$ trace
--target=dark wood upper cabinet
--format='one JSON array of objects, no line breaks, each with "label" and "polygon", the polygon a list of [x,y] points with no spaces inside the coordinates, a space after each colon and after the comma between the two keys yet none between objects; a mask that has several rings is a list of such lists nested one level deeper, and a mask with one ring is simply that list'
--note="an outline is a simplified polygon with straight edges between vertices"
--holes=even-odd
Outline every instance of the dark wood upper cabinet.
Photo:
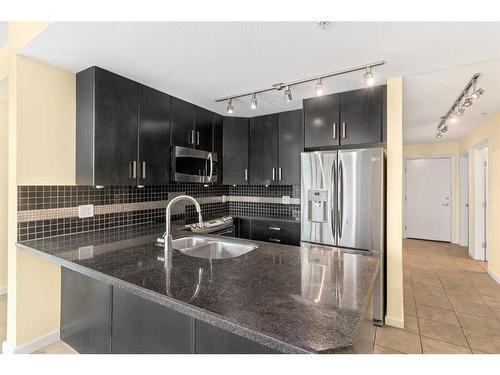
[{"label": "dark wood upper cabinet", "polygon": [[195,106],[190,103],[174,97],[171,97],[171,145],[173,146],[194,147],[195,140],[194,127]]},{"label": "dark wood upper cabinet", "polygon": [[303,150],[303,110],[296,110],[294,111],[283,112],[278,114],[278,182],[282,185],[300,185],[301,181],[301,163],[300,154]]},{"label": "dark wood upper cabinet", "polygon": [[269,185],[278,183],[277,156],[278,158],[277,148],[278,126],[278,114],[260,116],[250,119],[250,144],[249,148],[250,156],[250,185]]},{"label": "dark wood upper cabinet", "polygon": [[382,86],[345,92],[341,94],[341,103],[340,107],[341,119],[341,136],[340,143],[345,145],[362,144],[377,143],[382,141],[382,108],[383,102],[382,98],[383,90]]},{"label": "dark wood upper cabinet", "polygon": [[223,116],[216,114],[214,114],[213,119],[213,125],[212,129],[213,133],[213,141],[212,152],[217,153],[218,162],[217,163],[217,169],[216,173],[218,177],[217,184],[221,185],[223,182],[223,150]]},{"label": "dark wood upper cabinet", "polygon": [[195,132],[194,136],[195,140],[195,148],[207,151],[212,151],[213,145],[213,128],[214,113],[200,107],[196,107],[195,112],[195,121],[194,128]]},{"label": "dark wood upper cabinet", "polygon": [[91,67],[77,74],[76,81],[76,98],[77,102],[76,115],[76,184],[81,185],[135,185],[137,181],[137,164],[138,118],[138,83],[97,67]]},{"label": "dark wood upper cabinet", "polygon": [[305,148],[312,148],[328,146],[335,146],[339,145],[340,107],[340,94],[333,94],[324,96],[307,99],[303,100],[304,112],[305,134]]},{"label": "dark wood upper cabinet", "polygon": [[154,89],[141,85],[139,87],[139,138],[138,155],[137,159],[138,163],[138,181],[139,185],[161,185],[169,183],[170,175],[170,102],[170,96]]},{"label": "dark wood upper cabinet", "polygon": [[249,121],[247,118],[227,117],[223,117],[223,168],[223,183],[226,185],[247,185],[249,176],[248,172],[249,164]]}]

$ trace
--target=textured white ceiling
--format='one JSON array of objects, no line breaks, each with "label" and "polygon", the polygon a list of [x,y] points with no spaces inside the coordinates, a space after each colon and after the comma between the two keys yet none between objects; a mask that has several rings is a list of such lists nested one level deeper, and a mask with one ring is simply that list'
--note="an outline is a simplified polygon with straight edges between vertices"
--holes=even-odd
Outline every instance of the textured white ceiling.
[{"label": "textured white ceiling", "polygon": [[[387,64],[374,70],[378,82],[384,84],[387,78],[443,70],[500,58],[500,23],[434,23],[334,22],[325,30],[320,29],[316,22],[162,22],[96,23],[66,22],[53,24],[38,37],[22,50],[22,54],[74,72],[97,65],[222,114],[225,114],[225,103],[214,103],[215,98],[250,91],[277,83],[325,73],[385,59]],[[292,89],[294,101],[284,104],[281,91],[258,95],[258,111],[252,111],[249,107],[250,98],[237,99],[234,103],[236,116],[250,116],[300,108],[302,98],[314,96],[313,83]],[[413,77],[409,79],[408,97],[415,98],[410,105],[421,109],[410,114],[408,124],[426,124],[442,115],[442,108],[450,104],[459,91],[453,84],[447,85],[436,100],[442,104],[429,106],[423,94],[428,91],[428,85],[413,84]],[[352,73],[323,81],[328,94],[363,87],[362,73]],[[465,84],[460,77],[460,85]]]},{"label": "textured white ceiling", "polygon": [[[404,140],[406,144],[417,143],[457,141],[485,121],[489,115],[500,112],[500,59],[488,62],[428,73],[409,76],[404,78]],[[457,123],[449,125],[449,131],[440,139],[435,138],[436,128],[441,116],[444,116],[465,86],[475,73],[481,73],[477,86],[485,89],[485,94],[478,99],[472,106],[466,109],[464,115],[460,117]]]}]

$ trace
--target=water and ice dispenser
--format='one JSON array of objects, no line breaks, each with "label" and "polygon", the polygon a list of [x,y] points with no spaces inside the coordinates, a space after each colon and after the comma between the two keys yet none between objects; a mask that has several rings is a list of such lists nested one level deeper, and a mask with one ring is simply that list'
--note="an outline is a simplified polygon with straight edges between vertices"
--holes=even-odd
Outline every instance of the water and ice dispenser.
[{"label": "water and ice dispenser", "polygon": [[308,213],[307,214],[308,220],[312,222],[323,223],[327,222],[328,217],[327,214],[327,198],[328,194],[326,189],[309,189],[307,192],[307,197],[308,205],[307,204]]}]

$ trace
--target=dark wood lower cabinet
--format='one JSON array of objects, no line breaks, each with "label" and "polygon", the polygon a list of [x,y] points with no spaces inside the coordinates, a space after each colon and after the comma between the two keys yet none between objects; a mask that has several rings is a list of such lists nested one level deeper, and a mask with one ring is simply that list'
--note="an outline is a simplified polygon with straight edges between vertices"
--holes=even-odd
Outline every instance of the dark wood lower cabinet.
[{"label": "dark wood lower cabinet", "polygon": [[111,343],[112,293],[112,286],[103,282],[94,279],[63,267],[61,271],[61,339],[80,353],[85,354],[106,354],[111,352]]},{"label": "dark wood lower cabinet", "polygon": [[194,319],[188,316],[118,288],[114,288],[113,293],[112,344],[112,354],[182,354],[194,352]]},{"label": "dark wood lower cabinet", "polygon": [[202,353],[226,354],[235,353],[245,354],[262,353],[277,353],[276,351],[251,340],[247,339],[193,318],[189,316],[130,293],[124,290],[63,267],[61,278],[62,287],[61,304],[61,339],[81,354],[169,354]]},{"label": "dark wood lower cabinet", "polygon": [[196,353],[199,354],[276,354],[280,352],[278,352],[268,347],[226,331],[204,322],[196,320],[196,339]]}]

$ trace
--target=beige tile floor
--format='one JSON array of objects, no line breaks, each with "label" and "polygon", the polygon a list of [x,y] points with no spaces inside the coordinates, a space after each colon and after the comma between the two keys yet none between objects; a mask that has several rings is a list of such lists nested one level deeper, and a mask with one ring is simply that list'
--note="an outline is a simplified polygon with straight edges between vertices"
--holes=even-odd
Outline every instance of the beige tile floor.
[{"label": "beige tile floor", "polygon": [[[473,260],[467,255],[467,249],[453,244],[413,240],[404,240],[403,245],[403,263],[405,322],[405,330],[387,326],[382,328],[377,328],[374,352],[380,354],[403,353],[457,353],[461,354],[500,353],[500,286],[487,273],[487,263]],[[58,341],[41,349],[35,353],[46,354],[71,354],[77,353],[62,341]],[[5,340],[6,296],[0,296],[0,340]]]},{"label": "beige tile floor", "polygon": [[473,260],[468,256],[467,249],[453,244],[414,240],[404,240],[403,245],[403,268],[404,290],[405,330],[389,327],[377,328],[375,344],[375,353],[461,353],[500,353],[500,286],[487,273],[487,263]]}]

